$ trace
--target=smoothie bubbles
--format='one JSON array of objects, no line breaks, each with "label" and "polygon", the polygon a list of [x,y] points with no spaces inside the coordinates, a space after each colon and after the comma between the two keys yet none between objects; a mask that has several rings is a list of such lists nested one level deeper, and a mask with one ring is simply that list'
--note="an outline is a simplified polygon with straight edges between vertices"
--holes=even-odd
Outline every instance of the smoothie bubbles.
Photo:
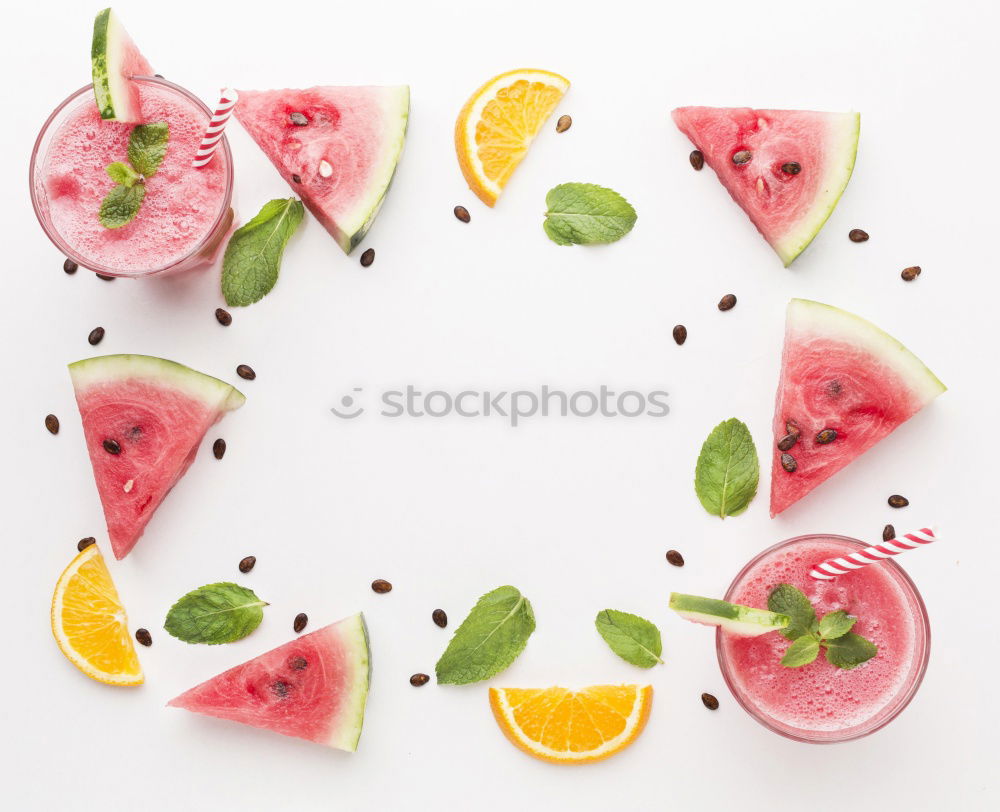
[{"label": "smoothie bubbles", "polygon": [[[94,32],[93,84],[71,94],[47,119],[36,141],[30,164],[30,193],[36,215],[49,238],[67,258],[93,271],[114,276],[140,276],[206,267],[215,260],[235,219],[232,207],[233,172],[231,151],[221,132],[210,161],[198,169],[193,166],[213,113],[192,93],[155,75],[109,9],[98,15]],[[153,125],[166,132],[164,149],[152,174],[145,175],[134,151],[137,136]],[[131,216],[108,219],[102,215],[102,206],[114,190]]]}]

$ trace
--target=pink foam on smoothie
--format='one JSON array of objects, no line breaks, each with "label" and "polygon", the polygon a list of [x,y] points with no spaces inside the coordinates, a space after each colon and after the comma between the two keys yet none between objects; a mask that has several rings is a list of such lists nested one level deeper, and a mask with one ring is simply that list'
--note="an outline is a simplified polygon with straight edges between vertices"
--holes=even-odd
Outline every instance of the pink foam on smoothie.
[{"label": "pink foam on smoothie", "polygon": [[828,612],[842,609],[859,618],[853,630],[879,646],[877,656],[852,670],[843,670],[829,664],[822,653],[812,664],[799,668],[786,668],[778,663],[790,642],[777,632],[750,639],[723,633],[721,643],[735,689],[762,714],[787,727],[805,731],[841,731],[864,724],[884,711],[897,697],[912,674],[917,655],[919,610],[888,566],[872,565],[825,583],[808,577],[808,570],[819,561],[853,551],[857,548],[833,538],[807,541],[777,550],[757,563],[737,585],[729,600],[734,603],[766,608],[768,595],[778,583],[790,583],[808,595],[819,617]]},{"label": "pink foam on smoothie", "polygon": [[221,149],[206,168],[195,170],[190,166],[210,117],[181,93],[160,84],[138,83],[144,122],[166,121],[169,126],[169,145],[158,172],[146,181],[147,192],[138,216],[123,228],[107,230],[98,220],[101,201],[114,185],[104,168],[115,161],[127,162],[127,145],[134,125],[101,120],[91,95],[84,94],[53,136],[42,166],[46,201],[53,226],[67,244],[83,257],[107,268],[129,273],[164,267],[185,258],[213,229],[225,200],[227,162]]}]

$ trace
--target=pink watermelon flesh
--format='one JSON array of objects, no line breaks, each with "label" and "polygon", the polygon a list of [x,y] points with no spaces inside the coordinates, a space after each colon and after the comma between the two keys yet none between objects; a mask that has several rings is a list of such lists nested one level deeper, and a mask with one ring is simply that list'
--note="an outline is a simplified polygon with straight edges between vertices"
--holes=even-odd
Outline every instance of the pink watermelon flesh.
[{"label": "pink watermelon flesh", "polygon": [[[779,514],[882,439],[946,389],[938,379],[900,343],[864,319],[834,307],[806,300],[794,299],[788,305],[784,349],[773,424],[774,436],[770,515]],[[787,451],[798,465],[792,473],[783,468],[777,442],[797,428],[800,439]],[[818,433],[833,428],[837,437],[826,445],[816,442]]]},{"label": "pink watermelon flesh", "polygon": [[354,752],[361,732],[370,677],[370,650],[363,616],[359,613],[294,640],[220,674],[171,700],[169,705]]},{"label": "pink watermelon flesh", "polygon": [[[787,266],[797,257],[818,232],[836,205],[852,173],[857,149],[859,114],[735,108],[685,107],[673,110],[672,117],[678,127],[703,154],[705,161]],[[734,155],[749,150],[751,160],[740,164],[733,162]],[[781,167],[797,163],[801,170],[796,174],[785,171]]]},{"label": "pink watermelon flesh", "polygon": [[292,188],[347,254],[363,239],[383,202],[403,147],[409,108],[408,87],[323,87],[302,90],[240,91],[234,114]]},{"label": "pink watermelon flesh", "polygon": [[[118,355],[88,359],[69,366],[97,487],[103,505],[111,546],[117,559],[122,559],[134,547],[158,506],[192,463],[206,431],[228,411],[241,406],[245,398],[230,385],[176,363],[148,356]],[[115,441],[121,450],[116,455],[105,449],[105,441]]]}]

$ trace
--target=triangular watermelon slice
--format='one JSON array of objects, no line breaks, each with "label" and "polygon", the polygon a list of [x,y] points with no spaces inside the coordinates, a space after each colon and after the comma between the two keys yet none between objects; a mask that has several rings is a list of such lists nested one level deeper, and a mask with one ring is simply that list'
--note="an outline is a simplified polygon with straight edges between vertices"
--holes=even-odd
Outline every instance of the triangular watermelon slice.
[{"label": "triangular watermelon slice", "polygon": [[860,122],[860,114],[785,110],[758,110],[747,108],[684,107],[673,110],[673,121],[701,152],[722,183],[787,266],[809,245],[833,211],[852,174],[857,150]]},{"label": "triangular watermelon slice", "polygon": [[106,8],[96,15],[93,33],[91,57],[93,86],[96,103],[102,119],[111,120],[127,123],[143,123],[138,86],[132,79],[137,76],[154,77],[154,70],[139,50],[111,8]]},{"label": "triangular watermelon slice", "polygon": [[935,375],[906,347],[868,321],[836,307],[802,299],[792,299],[787,309],[785,338],[773,425],[775,438],[771,490],[771,516],[777,515],[881,440],[947,389]]},{"label": "triangular watermelon slice", "polygon": [[112,548],[117,559],[122,559],[133,548],[159,504],[192,463],[206,431],[228,411],[241,407],[246,398],[229,384],[171,361],[143,355],[110,355],[83,360],[69,365],[97,487],[102,501]]},{"label": "triangular watermelon slice", "polygon": [[321,86],[302,90],[240,91],[234,114],[292,188],[348,255],[367,233],[383,202],[403,149],[409,111],[409,88],[405,86],[378,87],[374,86],[342,87]]},{"label": "triangular watermelon slice", "polygon": [[287,643],[218,675],[171,700],[168,705],[269,730],[351,752],[355,751],[361,734],[370,679],[370,650],[364,616],[359,613]]}]

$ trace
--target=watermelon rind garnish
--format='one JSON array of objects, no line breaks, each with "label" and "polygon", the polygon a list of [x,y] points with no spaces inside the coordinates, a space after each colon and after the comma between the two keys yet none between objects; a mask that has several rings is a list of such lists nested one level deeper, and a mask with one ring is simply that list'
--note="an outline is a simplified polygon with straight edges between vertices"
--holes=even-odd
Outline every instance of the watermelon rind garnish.
[{"label": "watermelon rind garnish", "polygon": [[367,629],[363,614],[359,613],[286,643],[225,671],[170,700],[169,706],[182,708],[192,712],[240,723],[351,752],[356,751],[362,730],[370,683],[371,655]]},{"label": "watermelon rind garnish", "polygon": [[125,354],[90,358],[68,365],[83,425],[84,435],[107,525],[109,539],[116,558],[121,559],[133,549],[159,505],[191,465],[207,430],[228,412],[243,406],[246,397],[228,383],[169,360],[143,355]]},{"label": "watermelon rind garnish", "polygon": [[785,628],[789,625],[790,620],[788,616],[770,611],[731,603],[721,600],[679,593],[671,593],[668,606],[686,620],[704,625],[717,626],[734,635],[748,637],[758,636]]},{"label": "watermelon rind garnish", "polygon": [[151,77],[154,72],[147,60],[143,57],[111,8],[107,8],[97,14],[94,25],[91,56],[93,85],[96,103],[102,119],[131,123],[142,123],[138,89],[132,79],[136,76]]},{"label": "watermelon rind garnish", "polygon": [[784,349],[774,412],[770,514],[778,515],[906,422],[947,388],[906,346],[867,320],[836,307],[811,300],[792,299],[787,307]]},{"label": "watermelon rind garnish", "polygon": [[240,90],[234,115],[313,215],[324,226],[345,253],[350,254],[367,234],[384,202],[403,150],[409,121],[409,86],[318,86],[304,89]]},{"label": "watermelon rind garnish", "polygon": [[860,114],[810,111],[737,108],[683,107],[672,111],[673,121],[698,149],[735,202],[740,206],[787,267],[800,255],[816,236],[831,215],[851,178],[856,160],[860,130]]}]

